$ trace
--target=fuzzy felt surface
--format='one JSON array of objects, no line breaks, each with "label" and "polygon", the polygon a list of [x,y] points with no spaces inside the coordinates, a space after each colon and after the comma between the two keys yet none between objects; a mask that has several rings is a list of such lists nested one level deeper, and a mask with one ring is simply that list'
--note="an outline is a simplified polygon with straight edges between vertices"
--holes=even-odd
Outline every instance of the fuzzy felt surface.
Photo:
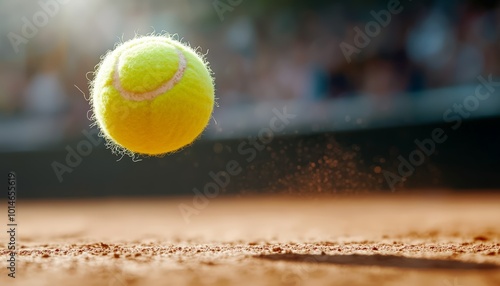
[{"label": "fuzzy felt surface", "polygon": [[125,149],[134,153],[153,155],[165,154],[179,149],[193,142],[202,132],[208,123],[213,110],[214,100],[214,85],[210,70],[204,59],[191,48],[167,36],[148,36],[134,39],[124,43],[106,55],[99,67],[92,88],[92,102],[95,118],[105,137],[117,145],[118,149]]}]

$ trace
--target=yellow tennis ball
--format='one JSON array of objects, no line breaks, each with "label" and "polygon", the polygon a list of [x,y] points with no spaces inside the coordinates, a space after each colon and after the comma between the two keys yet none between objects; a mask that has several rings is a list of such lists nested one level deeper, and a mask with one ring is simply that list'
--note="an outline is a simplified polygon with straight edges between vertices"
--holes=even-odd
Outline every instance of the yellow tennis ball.
[{"label": "yellow tennis ball", "polygon": [[133,39],[120,45],[106,55],[97,69],[95,78],[91,85],[91,101],[95,119],[108,143],[119,150],[150,155],[165,154],[179,149],[193,142],[202,132],[208,123],[214,106],[214,85],[211,72],[204,58],[191,48],[168,36],[146,36]]}]

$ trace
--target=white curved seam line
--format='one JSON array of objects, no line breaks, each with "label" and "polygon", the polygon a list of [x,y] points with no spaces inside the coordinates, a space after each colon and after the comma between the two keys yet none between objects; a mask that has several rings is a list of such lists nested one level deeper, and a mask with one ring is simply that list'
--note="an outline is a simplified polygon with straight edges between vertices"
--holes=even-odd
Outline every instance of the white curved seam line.
[{"label": "white curved seam line", "polygon": [[178,68],[176,72],[173,77],[156,89],[152,91],[142,93],[129,91],[124,89],[121,84],[119,72],[120,56],[115,65],[113,85],[123,97],[129,100],[135,101],[150,100],[155,98],[160,95],[165,93],[171,89],[180,81],[184,74],[187,64],[186,59],[181,51],[177,50],[179,58],[179,63]]}]

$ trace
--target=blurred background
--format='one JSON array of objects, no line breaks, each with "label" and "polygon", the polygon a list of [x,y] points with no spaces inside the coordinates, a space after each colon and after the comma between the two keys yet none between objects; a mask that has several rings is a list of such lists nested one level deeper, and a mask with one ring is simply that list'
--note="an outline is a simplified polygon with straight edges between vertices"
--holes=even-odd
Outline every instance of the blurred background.
[{"label": "blurred background", "polygon": [[[222,188],[223,193],[235,195],[258,192],[310,194],[406,191],[445,189],[453,191],[490,190],[500,187],[500,134],[500,73],[500,8],[495,1],[429,1],[391,0],[311,1],[217,0],[134,1],[59,0],[22,1],[0,0],[0,172],[14,171],[18,174],[19,196],[32,197],[136,196],[157,195],[191,195],[213,179],[210,174],[224,170],[228,161],[237,160],[243,171]],[[157,158],[121,158],[108,150],[89,119],[89,82],[101,56],[120,42],[149,33],[173,33],[206,55],[215,74],[217,106],[209,127],[195,144],[175,154]],[[443,131],[446,139],[420,158],[414,156],[419,147],[415,142],[431,138],[436,127]],[[282,131],[264,135],[277,112],[293,114]],[[480,84],[480,94],[491,94],[486,100],[476,94]]]}]

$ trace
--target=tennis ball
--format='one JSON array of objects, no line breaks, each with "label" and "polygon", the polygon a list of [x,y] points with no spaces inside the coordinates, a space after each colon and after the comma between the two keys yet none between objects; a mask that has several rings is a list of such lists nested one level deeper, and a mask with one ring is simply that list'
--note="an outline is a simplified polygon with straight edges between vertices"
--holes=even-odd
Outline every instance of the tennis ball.
[{"label": "tennis ball", "polygon": [[211,71],[203,56],[194,50],[169,36],[168,35],[139,37],[121,44],[107,54],[98,66],[94,79],[91,83],[91,104],[93,108],[94,117],[110,147],[115,151],[134,154],[159,155],[175,151],[193,142],[202,132],[210,119],[214,104],[214,84]]}]

